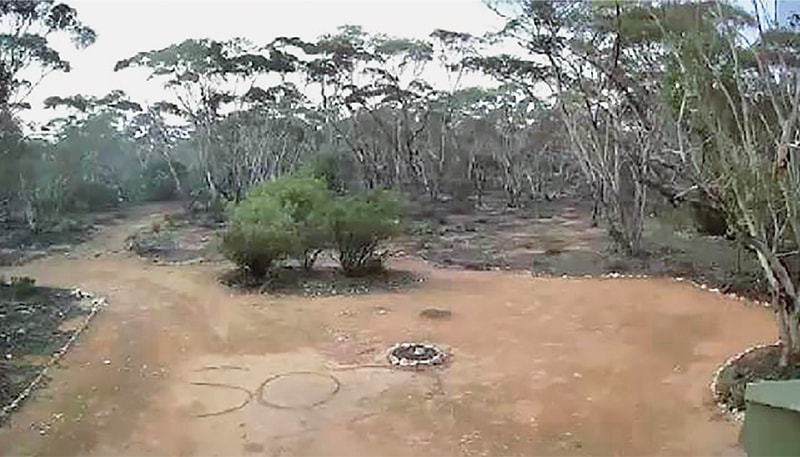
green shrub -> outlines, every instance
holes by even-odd
[[[265,183],[251,190],[245,199],[231,210],[231,225],[223,237],[223,251],[236,263],[245,267],[256,277],[264,277],[275,261],[289,255],[301,259],[306,269],[311,269],[319,253],[329,244],[330,236],[327,214],[331,201],[324,182],[315,178],[286,176],[274,181]]]
[[[278,200],[269,195],[253,195],[232,208],[230,212],[230,225],[222,235],[221,246],[223,253],[231,260],[257,278],[263,278],[268,274],[274,263],[289,254],[296,243],[297,237],[296,228],[289,214],[284,209]]]
[[[247,198],[271,198],[277,200],[291,220],[297,236],[291,250],[293,256],[302,260],[305,269],[310,270],[313,266],[319,253],[329,245],[330,236],[328,220],[328,212],[332,201],[328,190],[324,181],[313,177],[293,176],[286,176],[263,184],[252,191]]]
[[[222,197],[218,195],[214,196],[207,187],[198,187],[190,191],[189,196],[189,210],[193,213],[198,214],[202,214],[214,221],[219,222],[225,221],[227,217],[226,213],[228,209],[228,202]]]
[[[690,207],[697,231],[702,235],[715,236],[722,236],[726,235],[728,228],[727,220],[723,212],[713,208],[709,205],[698,202],[691,202]]]
[[[100,182],[90,181],[81,181],[74,186],[72,194],[70,198],[72,205],[71,210],[82,212],[94,212],[116,207],[120,205],[119,194],[119,190],[112,185]]]
[[[230,225],[221,240],[221,247],[226,256],[258,278],[265,277],[276,261],[290,256],[301,260],[305,269],[311,269],[319,253],[327,247],[334,246],[341,266],[347,276],[359,276],[382,269],[383,253],[379,252],[380,244],[399,232],[400,204],[392,194],[382,191],[373,191],[333,199],[324,181],[307,175],[284,177],[261,185],[251,190],[243,201],[230,209]]]
[[[383,268],[384,253],[378,251],[380,244],[398,233],[400,228],[399,224],[400,204],[394,195],[385,191],[371,191],[340,198],[332,206],[330,213],[330,224],[333,241],[341,267],[347,276],[357,276],[369,274]]]
[[[28,297],[34,294],[36,290],[36,279],[29,277],[24,276],[20,277],[11,277],[8,283],[12,297],[15,300]]]

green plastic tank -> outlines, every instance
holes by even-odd
[[[796,457],[800,456],[800,380],[789,381],[764,381],[747,385],[745,396],[746,404],[745,422],[742,432],[742,441],[746,454],[751,457],[762,456],[789,456]]]

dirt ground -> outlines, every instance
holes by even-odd
[[[657,217],[648,217],[644,227],[642,252],[635,258],[609,249],[611,243],[606,228],[592,226],[591,207],[584,202],[563,200],[547,202],[537,202],[524,208],[506,208],[501,199],[486,199],[485,207],[456,212],[451,204],[419,204],[412,206],[410,211],[412,236],[404,242],[404,249],[445,268],[480,270],[523,270],[552,275],[595,276],[613,272],[665,277],[686,277],[730,292],[766,300],[766,285],[762,283],[760,271],[754,257],[736,247],[734,242],[721,237],[702,236],[697,233],[694,222],[686,208],[661,208]]]
[[[215,262],[181,266],[155,265],[123,249],[126,237],[149,225],[168,207],[143,207],[67,255],[57,254],[0,273],[33,275],[41,284],[85,289],[107,296],[110,303],[53,372],[50,386],[39,390],[0,432],[0,455],[219,455],[743,455],[737,444],[739,426],[721,419],[714,410],[708,389],[711,373],[726,357],[751,345],[774,340],[775,332],[770,312],[668,280],[538,279],[526,273],[437,269],[412,257],[395,257],[391,266],[427,276],[427,281],[416,288],[393,293],[318,298],[286,297],[234,293],[216,281],[226,264]],[[388,370],[383,359],[386,347],[403,340],[427,341],[446,347],[452,354],[449,365],[426,373]],[[452,310],[450,320],[424,320],[418,314],[431,305]]]

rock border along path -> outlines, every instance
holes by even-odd
[[[81,303],[89,302],[89,312],[79,326],[65,343],[53,354],[49,360],[40,371],[28,385],[16,398],[6,405],[0,411],[0,423],[4,422],[34,391],[44,379],[50,369],[58,363],[81,334],[86,330],[93,319],[98,313],[102,309],[109,305],[106,297],[95,297],[94,294],[83,291],[79,288],[75,288],[70,291],[70,296],[77,299],[82,300]]]

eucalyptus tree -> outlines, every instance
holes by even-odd
[[[367,48],[366,34],[361,27],[344,25],[338,28],[337,32],[326,34],[313,41],[304,41],[296,37],[277,37],[271,45],[282,52],[301,55],[299,67],[306,90],[310,93],[315,91],[320,100],[317,110],[318,122],[326,147],[334,160],[339,160],[338,156],[344,152],[359,158],[361,181],[368,181],[363,170],[366,159],[366,148],[356,139],[356,135],[351,132],[347,120],[351,113],[346,102],[347,97],[361,84],[359,77],[365,64],[373,59]]]
[[[362,183],[366,187],[394,187],[404,185],[410,190],[430,190],[431,185],[425,170],[422,139],[435,91],[422,77],[422,73],[433,57],[433,47],[426,41],[367,34],[358,26],[342,26],[335,33],[322,36],[314,42],[303,42],[297,39],[283,37],[275,41],[286,47],[292,46],[301,50],[304,55],[302,68],[308,85],[319,91],[327,141],[340,146],[352,155],[358,168]]]
[[[40,186],[54,189],[62,203],[62,210],[93,210],[105,205],[116,205],[119,201],[133,198],[131,187],[138,181],[141,170],[134,142],[125,134],[124,127],[127,117],[141,111],[141,106],[137,103],[130,101],[124,91],[116,90],[102,97],[78,95],[48,97],[44,103],[45,107],[52,109],[59,107],[67,108],[71,114],[66,117],[53,119],[47,126],[51,133],[52,146],[50,159],[41,164]]]
[[[95,32],[80,21],[74,8],[64,3],[56,3],[51,0],[36,1],[16,0],[8,0],[0,3],[0,109],[7,123],[18,110],[31,107],[24,101],[27,97],[46,75],[55,71],[69,72],[71,68],[70,63],[62,58],[59,52],[51,46],[48,40],[53,34],[66,33],[76,47],[83,48],[93,43],[96,38]]]
[[[475,55],[482,43],[480,39],[470,34],[436,28],[429,36],[433,54],[433,72],[442,72],[448,83],[434,92],[429,97],[429,111],[424,132],[423,161],[428,190],[431,197],[436,200],[442,192],[452,193],[455,187],[464,188],[464,184],[469,181],[468,173],[464,173],[468,168],[467,152],[457,148],[457,138],[460,134],[455,129],[456,125],[463,120],[462,112],[465,104],[471,100],[466,94],[475,93],[464,87],[464,79],[472,70],[463,63],[466,57]]]
[[[235,191],[224,184],[228,157],[214,153],[220,151],[214,129],[228,111],[242,107],[246,100],[244,96],[255,88],[260,77],[270,73],[286,74],[295,70],[295,58],[270,47],[257,47],[242,39],[219,41],[207,39],[189,39],[162,49],[142,52],[116,63],[115,72],[130,67],[144,67],[150,70],[152,78],[161,78],[165,87],[172,90],[176,101],[159,103],[159,108],[167,113],[179,116],[188,121],[194,130],[193,138],[196,143],[197,156],[191,165],[201,173],[212,198],[221,197],[231,199],[235,197]]]
[[[507,54],[470,59],[472,64],[503,80],[518,84],[532,99],[538,99],[556,110],[571,144],[571,151],[593,189],[595,204],[595,221],[602,213],[617,245],[633,255],[640,252],[648,196],[646,182],[652,174],[651,158],[663,145],[661,118],[654,108],[660,104],[658,86],[661,69],[659,62],[663,47],[651,41],[631,39],[638,33],[639,18],[632,14],[641,4],[632,2],[537,1],[517,0],[494,2],[497,12],[507,15],[507,25],[496,37],[516,42],[524,52],[524,57]]]
[[[141,168],[147,174],[154,173],[158,175],[161,164],[165,165],[173,182],[175,194],[186,202],[189,196],[186,167],[183,160],[176,154],[178,144],[189,139],[190,133],[187,128],[169,123],[165,118],[163,109],[158,102],[138,111],[124,123],[124,134],[134,142],[136,155]],[[144,182],[152,182],[154,179],[145,179]]]
[[[83,48],[93,43],[96,37],[95,32],[80,21],[75,9],[64,3],[56,3],[51,0],[40,1],[9,0],[0,2],[0,144],[0,164],[0,218],[16,217],[19,203],[25,201],[23,189],[31,189],[31,179],[29,175],[35,158],[27,156],[38,150],[38,146],[30,144],[22,135],[17,115],[20,111],[30,107],[26,99],[47,74],[57,71],[68,72],[72,67],[48,41],[54,35],[68,35],[76,47]]]
[[[624,170],[633,189],[633,209],[640,208],[642,185],[646,184],[676,201],[687,199],[723,214],[734,237],[755,254],[773,294],[773,304],[783,351],[781,365],[800,359],[800,254],[800,170],[794,150],[800,141],[800,39],[794,30],[780,29],[728,2],[709,1],[705,2],[654,2],[589,4],[580,2],[516,3],[521,8],[505,32],[521,39],[539,60],[504,56],[487,58],[479,63],[496,74],[525,83],[544,82],[554,87],[555,99],[571,141],[591,180],[606,187],[602,195],[608,213],[624,228],[625,206],[621,200]],[[621,238],[633,252],[635,233],[630,231]]]
[[[244,197],[248,189],[264,181],[271,180],[297,169],[315,155],[321,144],[316,111],[295,85],[289,82],[284,83],[264,89],[259,87],[251,89],[245,96],[247,107],[227,114],[214,127],[215,141],[211,148],[218,156],[224,157],[222,179],[232,198],[237,201]]]
[[[683,186],[681,193],[693,192],[700,195],[703,203],[722,213],[736,239],[755,254],[771,290],[782,349],[781,365],[800,361],[800,207],[800,167],[796,150],[800,140],[800,38],[796,31],[778,28],[757,15],[749,14],[729,4],[710,1],[701,8],[679,6],[672,12],[694,18],[692,25],[671,22],[664,15],[653,15],[652,23],[658,30],[669,49],[665,89],[676,124],[677,145],[672,167],[681,173],[671,185]]]

